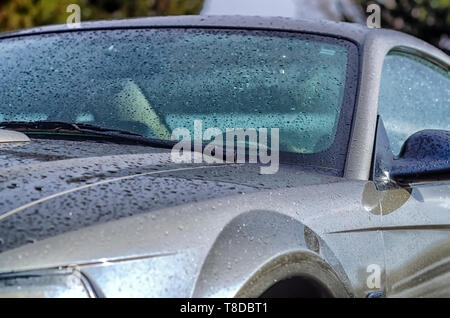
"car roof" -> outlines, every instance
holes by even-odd
[[[446,63],[448,68],[449,56],[435,47],[419,39],[404,33],[387,29],[374,29],[358,23],[338,22],[327,20],[316,20],[296,19],[281,17],[268,17],[229,15],[224,16],[216,15],[209,16],[197,15],[183,16],[152,17],[112,20],[90,21],[82,22],[79,28],[69,28],[67,24],[51,25],[9,32],[0,33],[0,39],[23,36],[85,30],[141,28],[208,28],[270,30],[307,33],[331,36],[352,41],[362,47],[367,42],[373,42],[373,39],[392,41],[414,47],[433,56]],[[374,49],[370,44],[368,49]]]
[[[82,22],[79,28],[71,29],[65,24],[45,26],[4,33],[0,33],[0,38],[58,32],[73,30],[107,29],[126,28],[178,27],[230,28],[243,29],[261,29],[287,31],[292,31],[331,35],[337,37],[346,38],[358,42],[363,42],[366,34],[372,30],[360,24],[352,23],[338,22],[323,20],[304,20],[288,18],[276,17],[240,16],[171,16],[169,17],[154,17],[114,20],[90,21]]]

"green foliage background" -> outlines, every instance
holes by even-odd
[[[81,15],[82,21],[91,20],[145,16],[166,15],[197,14],[201,11],[203,4],[203,0],[0,0],[0,31],[4,31],[50,24],[65,23],[69,14],[66,9],[69,4],[78,4],[81,8]]]

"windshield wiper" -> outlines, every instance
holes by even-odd
[[[36,121],[32,122],[18,121],[10,121],[8,122],[0,122],[0,128],[19,131],[24,133],[43,132],[51,132],[57,134],[70,133],[74,133],[87,136],[88,135],[99,137],[104,136],[111,140],[122,141],[132,141],[137,143],[160,148],[164,148],[171,149],[176,143],[175,141],[156,139],[151,138],[138,134],[122,130],[108,128],[90,124],[65,122],[61,121]]]

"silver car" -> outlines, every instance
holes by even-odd
[[[367,28],[357,24],[250,17],[202,17],[192,16],[81,23],[81,27],[49,26],[0,35],[0,297],[441,297],[450,296],[450,59],[446,54],[416,38],[394,31]],[[272,161],[232,160],[209,162],[194,159],[212,137],[204,132],[213,127],[225,132],[228,128],[255,129],[279,132],[279,149],[275,149],[273,134],[268,145]],[[194,136],[201,146],[184,151],[192,161],[174,161],[175,130]],[[270,175],[261,171],[270,163],[275,169]],[[238,148],[250,148],[250,141]]]

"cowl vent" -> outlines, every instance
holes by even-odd
[[[0,129],[0,144],[5,143],[25,142],[30,142],[30,139],[24,134],[20,132],[12,131],[8,130]]]

